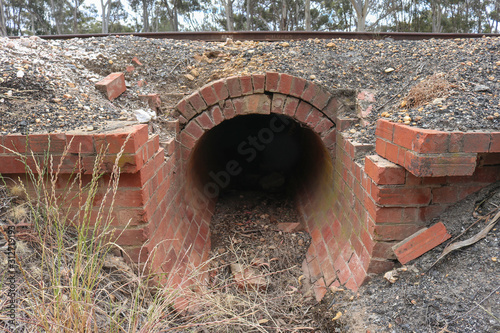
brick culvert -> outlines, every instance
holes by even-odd
[[[138,68],[121,76],[123,94],[111,103],[99,96],[73,90],[63,96],[47,96],[47,108],[25,106],[44,115],[48,108],[61,114],[52,123],[27,112],[25,123],[19,123],[8,113],[4,118],[13,120],[2,125],[0,174],[15,179],[26,171],[15,152],[40,158],[47,152],[62,157],[62,149],[72,138],[74,146],[60,172],[69,175],[77,164],[88,172],[101,147],[107,147],[108,156],[101,170],[107,174],[127,137],[124,154],[119,160],[122,174],[113,213],[115,226],[122,232],[118,242],[133,260],[143,262],[154,252],[153,270],[170,272],[174,266],[200,265],[207,259],[210,248],[209,227],[218,193],[233,186],[271,188],[289,185],[304,227],[313,238],[302,267],[314,283],[317,298],[321,299],[328,287],[344,286],[357,291],[369,275],[385,272],[396,264],[392,246],[421,229],[452,204],[500,179],[500,133],[498,129],[497,96],[488,92],[497,88],[498,63],[490,59],[484,70],[493,78],[489,84],[480,80],[463,91],[471,99],[463,101],[451,96],[457,107],[445,105],[443,100],[431,101],[400,114],[403,96],[427,68],[407,60],[424,58],[433,49],[454,47],[461,52],[472,44],[473,52],[457,64],[446,62],[439,70],[456,70],[457,77],[450,79],[449,89],[459,89],[460,74],[468,74],[482,52],[488,54],[498,47],[498,39],[411,42],[389,45],[391,60],[362,50],[356,53],[354,47],[359,44],[373,51],[388,45],[388,41],[329,42],[319,48],[320,41],[307,41],[279,44],[251,45],[265,55],[268,49],[279,55],[292,52],[302,61],[299,69],[289,61],[261,62],[262,68],[251,74],[223,69],[223,59],[232,64],[238,48],[205,51],[207,44],[195,42],[196,58],[189,47],[161,41],[139,41],[133,37],[123,37],[153,63],[152,52],[146,52],[143,42],[160,49],[166,47],[189,59],[180,87],[176,78],[161,79],[164,72],[152,74],[141,68],[146,62],[134,62]],[[146,95],[154,93],[146,84],[150,77],[172,88],[161,97],[168,98],[172,107],[164,119],[173,130],[167,139],[143,124],[119,125],[112,130],[102,125],[103,119],[125,120],[131,115],[119,111],[115,105],[141,105],[137,90]],[[31,81],[22,74],[16,80],[11,63],[4,84],[11,84],[11,93],[5,96],[10,112],[23,103]],[[82,62],[96,71],[90,78],[102,77],[125,68],[121,62],[91,57],[85,53]],[[307,45],[327,56],[314,62],[318,75],[308,73],[303,45]],[[84,101],[97,99],[95,123],[87,116],[73,117],[72,110],[88,110],[74,96]],[[448,127],[462,114],[475,121],[474,132]],[[43,72],[31,72],[39,86],[55,87]],[[367,73],[365,60],[376,61],[375,78],[364,79]],[[490,101],[472,113],[460,109],[473,102],[482,103],[484,98]],[[411,75],[393,63],[393,56],[404,52],[400,58],[411,70]],[[431,120],[439,119],[439,131],[415,126],[431,128],[434,123],[416,119],[426,112]],[[390,114],[379,114],[390,101],[397,102]],[[65,122],[73,127],[80,123],[87,127],[84,131],[70,132]],[[201,69],[218,68],[203,75],[207,82],[196,81]],[[120,38],[108,38],[111,46],[122,49]],[[237,59],[253,58],[248,46]],[[341,77],[353,89],[338,89]],[[85,80],[81,89],[94,89],[94,85]],[[375,99],[377,84],[383,101]],[[34,134],[37,127],[51,132]],[[133,81],[133,89],[126,89],[124,75],[128,85]],[[173,71],[184,64],[171,63]],[[182,271],[173,283],[182,281]],[[213,49],[227,47],[220,42]],[[163,126],[165,122],[159,122],[151,128]],[[74,76],[72,64],[67,70]],[[427,66],[434,66],[429,57]]]

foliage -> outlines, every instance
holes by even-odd
[[[102,20],[106,20],[108,32],[151,31],[218,31],[231,30],[270,31],[282,30],[289,31],[305,30],[307,2],[310,4],[311,31],[351,31],[355,30],[415,32],[448,32],[497,33],[500,20],[500,0],[325,0],[125,0],[102,0],[103,6],[110,5],[110,13],[101,17],[95,5],[89,5],[83,0],[0,0],[0,34],[15,35],[85,33],[93,33],[103,31]]]

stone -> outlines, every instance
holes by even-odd
[[[484,85],[475,85],[473,89],[474,92],[485,92],[490,91],[490,88],[488,86]]]
[[[384,72],[386,73],[390,73],[394,71],[396,69],[392,68],[387,68],[387,70],[386,68]]]
[[[195,78],[193,75],[189,74],[185,74],[184,77],[190,81],[193,81]]]

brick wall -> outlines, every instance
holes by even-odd
[[[18,154],[25,156],[27,165],[35,172],[33,158],[41,160],[48,151],[56,166],[62,158],[57,192],[65,193],[64,186],[75,170],[81,170],[84,183],[88,182],[98,152],[105,148],[106,155],[101,166],[102,176],[92,213],[96,217],[100,206],[109,207],[111,201],[105,195],[113,165],[123,144],[128,139],[118,163],[121,173],[112,213],[113,226],[117,228],[118,242],[133,262],[148,262],[154,270],[167,272],[169,281],[174,287],[190,281],[184,277],[208,257],[210,246],[209,224],[214,211],[216,199],[206,195],[195,174],[204,171],[198,144],[205,133],[225,120],[249,114],[277,114],[286,115],[308,129],[310,147],[307,158],[312,161],[308,173],[298,177],[296,202],[303,223],[313,239],[302,267],[315,285],[316,296],[319,300],[330,286],[343,286],[356,290],[370,274],[384,272],[394,266],[392,245],[419,230],[450,205],[489,184],[500,180],[500,133],[467,133],[424,130],[382,120],[377,123],[376,147],[352,142],[342,131],[358,120],[352,118],[349,105],[312,82],[280,73],[234,77],[213,82],[179,102],[176,108],[179,114],[175,138],[161,144],[157,135],[148,135],[147,125],[137,125],[98,134],[68,133],[64,134],[10,135],[0,137],[0,174],[16,179],[27,172]],[[66,203],[76,214],[79,206],[69,199]],[[66,193],[71,199],[75,193]]]

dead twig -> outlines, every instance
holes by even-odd
[[[464,247],[469,246],[477,242],[486,236],[491,229],[495,226],[498,221],[500,217],[500,209],[496,214],[492,220],[487,226],[474,236],[470,238],[460,242],[452,243],[446,246],[442,253],[434,263],[430,266],[428,270],[434,266],[442,259],[448,254],[453,251]]]

